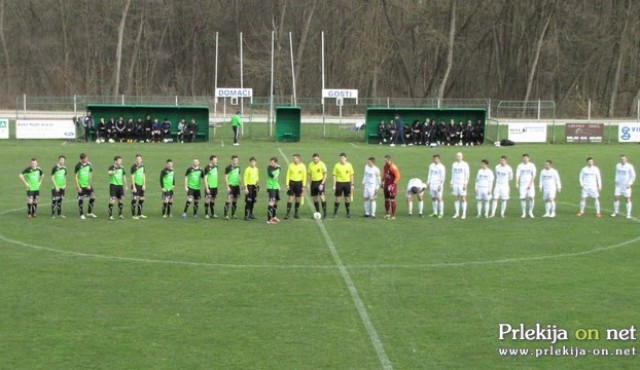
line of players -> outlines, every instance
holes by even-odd
[[[420,145],[433,146],[437,145],[454,146],[471,146],[483,144],[484,126],[482,120],[478,120],[476,124],[469,120],[465,123],[461,121],[456,124],[453,118],[448,125],[443,121],[438,122],[427,117],[423,122],[415,119],[411,125],[405,125],[401,117],[396,114],[394,118],[387,122],[383,120],[378,124],[379,145],[388,144],[393,147],[398,144],[405,145]]]
[[[327,167],[315,152],[307,169],[299,154],[294,154],[286,172],[287,205],[285,219],[290,218],[293,207],[293,218],[300,218],[299,211],[308,183],[316,213],[322,211],[323,219],[328,215],[325,189],[328,176]],[[503,155],[493,173],[489,167],[489,161],[483,159],[477,172],[474,190],[477,202],[477,217],[495,218],[500,201],[500,216],[505,218],[510,192],[510,183],[514,178],[514,172]],[[232,155],[230,164],[224,170],[226,193],[223,215],[225,220],[236,219],[237,202],[242,192],[245,196],[244,220],[254,220],[254,207],[260,187],[256,157],[251,157],[242,177],[238,156]],[[401,173],[387,154],[382,173],[375,164],[375,158],[369,158],[363,172],[364,217],[376,217],[376,197],[379,189],[383,189],[385,204],[385,218],[395,219],[397,205],[395,200]],[[185,173],[184,188],[186,199],[182,217],[186,218],[190,206],[193,211],[193,217],[197,217],[203,187],[205,198],[205,218],[217,218],[214,208],[219,189],[218,158],[213,154],[203,169],[196,158]],[[432,217],[442,218],[444,213],[444,195],[446,171],[439,155],[435,154],[429,167],[426,183],[418,178],[409,179],[406,192],[408,214],[413,214],[413,196],[418,197],[418,215],[423,216],[424,195],[427,191],[432,201]],[[83,152],[74,169],[80,219],[95,218],[94,208],[96,196],[92,183],[93,166]],[[352,217],[350,206],[355,189],[353,166],[347,160],[346,153],[341,153],[333,169],[333,189],[335,197],[333,215],[336,219],[341,200],[344,200],[347,219]],[[529,155],[525,153],[515,172],[515,185],[518,190],[523,218],[534,218],[536,167],[529,159]],[[454,218],[467,218],[467,193],[471,170],[459,151],[451,168],[450,190],[454,197]],[[590,156],[579,175],[581,194],[578,216],[583,216],[587,198],[593,198],[597,217],[601,217],[599,196],[602,186],[600,171]],[[620,214],[620,197],[626,200],[626,217],[631,218],[631,189],[636,176],[633,166],[623,154],[616,166],[613,218]],[[109,218],[115,221],[114,206],[118,207],[118,218],[123,218],[125,189],[129,189],[121,157],[117,155],[107,171],[109,178]],[[562,189],[559,173],[552,167],[552,161],[547,160],[540,174],[538,185],[545,203],[544,217],[556,217],[555,197]],[[134,220],[147,218],[143,212],[146,187],[146,171],[140,154],[131,167],[131,213]],[[35,217],[44,173],[34,157],[30,165],[18,176],[27,188],[27,213],[29,218]],[[271,157],[268,168],[266,185],[268,201],[267,218],[269,224],[278,223],[277,211],[280,198],[280,168],[277,157]],[[51,171],[52,187],[51,217],[63,217],[62,206],[66,188],[66,157],[61,155]],[[169,159],[160,174],[160,186],[162,190],[162,217],[172,217],[175,182],[174,162]],[[84,200],[88,201],[87,213],[84,212]]]

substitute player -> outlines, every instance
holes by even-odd
[[[375,157],[369,157],[366,166],[365,164],[363,179],[362,183],[363,185],[364,209],[364,217],[370,217],[375,218],[376,208],[376,198],[378,190],[381,186],[381,173],[379,168],[375,164]]]
[[[552,161],[550,160],[545,161],[543,170],[540,171],[539,187],[545,204],[545,214],[541,217],[555,218],[556,202],[555,203],[556,194],[561,191],[561,183],[558,171],[552,167]]]
[[[204,169],[205,195],[205,218],[217,219],[214,208],[218,192],[218,184],[219,180],[217,159],[217,155],[211,155],[209,159],[209,163]]]
[[[588,157],[586,161],[586,166],[581,171],[579,175],[579,182],[582,190],[581,192],[580,209],[576,216],[583,216],[587,197],[590,197],[594,199],[594,205],[596,212],[596,217],[601,217],[599,197],[599,193],[601,190],[602,185],[600,172],[599,168],[594,165],[594,161],[592,157]]]
[[[529,155],[525,153],[522,157],[522,162],[516,167],[516,188],[519,188],[519,193],[522,214],[520,218],[526,218],[527,212],[527,201],[529,204],[529,211],[528,213],[530,218],[534,218],[533,210],[535,202],[535,178],[537,174],[536,166],[529,159]]]
[[[430,217],[442,218],[444,209],[443,194],[444,186],[446,175],[446,168],[441,162],[441,158],[439,154],[433,154],[433,162],[429,166],[427,178],[427,189],[429,192],[432,202],[432,209],[433,211]]]
[[[244,221],[250,221],[255,218],[253,211],[259,189],[259,171],[256,165],[256,158],[252,156],[249,160],[249,166],[245,169],[244,174],[243,183],[244,185],[245,201]]]
[[[500,215],[503,219],[506,213],[507,203],[510,197],[510,189],[509,182],[514,179],[512,167],[507,162],[507,157],[503,155],[500,158],[499,164],[495,168],[495,178],[496,176],[495,186],[493,194],[493,205],[491,215],[490,217],[495,217],[498,205],[498,200],[501,200],[501,210]]]
[[[308,179],[307,181],[310,185],[310,189],[312,198],[316,212],[320,212],[320,201],[323,213],[323,218],[326,218],[327,211],[325,189],[327,177],[327,168],[324,162],[322,162],[318,153],[314,153],[312,156],[312,160],[308,166]]]
[[[455,212],[453,218],[457,218],[466,219],[467,202],[466,195],[467,197],[467,188],[470,176],[470,171],[468,163],[463,160],[463,154],[459,151],[455,156],[455,160],[452,165],[451,176],[451,180],[450,184],[452,193],[454,197],[454,208]],[[460,210],[462,211],[460,215]]]
[[[160,176],[160,183],[162,194],[163,205],[162,206],[162,214],[163,218],[172,217],[172,211],[173,201],[175,182],[175,173],[173,167],[173,162],[170,158],[166,162],[165,168],[161,171]]]
[[[57,164],[53,166],[51,171],[52,187],[51,194],[52,192],[51,217],[53,218],[57,217],[62,218],[67,218],[62,213],[62,202],[64,198],[66,189],[66,181],[67,169],[65,163],[67,158],[63,155],[59,155]]]
[[[124,217],[122,213],[123,209],[124,193],[127,186],[127,180],[126,180],[124,167],[122,167],[122,157],[118,156],[114,156],[114,162],[108,169],[108,173],[110,182],[109,189],[109,203],[108,208],[109,216],[109,220],[116,220],[113,216],[113,206],[117,199],[119,219],[123,219]]]
[[[224,220],[229,220],[229,208],[231,211],[231,219],[236,219],[237,202],[240,194],[241,180],[241,170],[238,164],[240,158],[236,155],[231,155],[231,162],[225,169],[225,179],[227,187],[227,197],[224,208]]]
[[[394,164],[390,155],[385,155],[385,164],[383,168],[383,189],[385,200],[385,219],[391,219],[395,220],[396,210],[397,206],[396,199],[397,190],[400,177],[400,173],[396,165]]]
[[[145,198],[146,180],[145,168],[140,154],[136,154],[134,163],[131,168],[132,193],[131,210],[133,219],[144,219],[148,217],[143,214],[143,206]]]
[[[620,197],[623,196],[626,200],[626,217],[631,219],[631,211],[632,207],[631,196],[631,188],[635,180],[636,175],[634,166],[628,162],[626,155],[620,155],[620,162],[616,166],[614,201],[614,211],[610,217],[616,217],[619,212],[620,204]]]
[[[484,214],[485,218],[489,218],[491,196],[494,180],[494,175],[489,166],[488,160],[484,159],[481,162],[481,168],[478,170],[475,182],[475,190],[477,205],[477,218],[482,217],[484,205]]]
[[[43,171],[38,165],[37,158],[31,158],[31,165],[23,170],[19,175],[20,179],[27,188],[26,195],[27,193],[27,204],[28,218],[35,218],[36,216],[37,206],[39,198],[39,192],[43,179]]]
[[[87,153],[81,153],[79,157],[80,161],[76,165],[74,169],[75,179],[78,197],[78,205],[81,219],[83,220],[87,217],[94,218],[98,218],[93,212],[96,197],[94,189],[92,185],[92,166],[88,159]],[[89,198],[88,212],[86,216],[85,216],[83,207],[84,199]]]
[[[276,224],[280,221],[277,217],[277,205],[280,198],[279,193],[280,189],[279,180],[279,176],[281,171],[281,167],[279,166],[277,157],[273,157],[270,159],[270,163],[267,169],[267,193],[268,197],[267,222],[269,224]]]
[[[421,179],[417,178],[411,178],[408,183],[406,193],[406,198],[408,211],[408,215],[412,217],[413,211],[413,195],[417,195],[418,201],[418,212],[420,217],[423,217],[424,195],[425,189],[427,189],[427,184],[423,183]]]
[[[193,217],[196,218],[198,217],[197,211],[198,213],[199,202],[201,198],[201,180],[204,176],[204,171],[199,166],[199,159],[194,159],[191,166],[185,171],[184,187],[187,197],[182,216],[185,220],[187,216],[187,210],[193,201]]]
[[[333,175],[333,189],[335,193],[335,198],[333,218],[337,218],[337,214],[340,203],[340,196],[344,198],[347,219],[352,217],[350,210],[350,198],[355,189],[354,184],[354,170],[352,165],[347,160],[346,153],[339,153],[339,161],[334,165],[332,173]]]
[[[303,195],[304,187],[306,187],[307,174],[307,170],[305,165],[301,161],[300,154],[294,154],[292,162],[288,166],[286,176],[286,183],[288,198],[285,219],[289,219],[292,203],[295,200],[294,218],[299,219],[299,208]]]

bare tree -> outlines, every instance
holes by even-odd
[[[450,5],[450,24],[448,42],[447,62],[447,66],[443,77],[438,90],[438,98],[443,99],[445,90],[453,64],[453,57],[455,40],[456,26],[456,0],[451,0]]]
[[[128,11],[132,0],[126,0],[125,4],[118,29],[118,39],[116,53],[116,67],[114,89],[114,96],[118,96],[120,92],[120,79],[122,60],[122,53],[124,34]]]

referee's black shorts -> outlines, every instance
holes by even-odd
[[[302,181],[290,181],[289,184],[289,189],[287,193],[290,196],[301,197],[303,189],[303,185]]]
[[[342,196],[349,197],[351,194],[351,183],[349,182],[338,182],[336,183],[335,196],[338,197]]]

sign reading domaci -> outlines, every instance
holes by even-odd
[[[216,88],[215,93],[215,97],[220,98],[252,98],[253,92],[253,88]]]
[[[618,141],[621,143],[629,143],[634,142],[632,143],[640,142],[640,122],[620,122],[618,126]]]
[[[516,143],[545,143],[547,140],[547,124],[539,122],[508,122],[508,139]]]
[[[7,119],[0,119],[0,139],[9,139],[9,120]]]
[[[76,135],[75,129],[75,125],[72,119],[18,119],[16,122],[16,139],[75,139]]]

